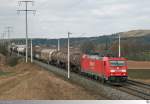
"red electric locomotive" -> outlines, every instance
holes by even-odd
[[[101,57],[97,55],[83,55],[81,59],[81,71],[85,73],[90,73],[88,74],[93,75],[97,77],[101,77],[102,81],[104,82],[108,81],[111,82],[115,82],[119,83],[122,82],[126,82],[127,80],[127,75],[128,77],[127,71],[128,67],[127,66],[127,62],[126,64],[127,59],[123,58],[107,57]]]

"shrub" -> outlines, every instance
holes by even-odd
[[[7,64],[10,66],[16,66],[18,64],[18,60],[21,58],[15,57],[9,57],[7,60]]]
[[[6,56],[8,52],[7,49],[7,47],[5,46],[0,46],[0,53],[1,53]]]

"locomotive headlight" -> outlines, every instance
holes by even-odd
[[[124,69],[120,71],[125,72],[127,71]]]
[[[110,70],[110,72],[115,72],[115,70]]]

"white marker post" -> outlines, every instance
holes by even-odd
[[[58,51],[60,51],[60,39],[58,39]]]
[[[68,32],[68,79],[70,79],[70,34],[72,33]]]
[[[117,56],[121,57],[121,47],[120,42],[121,44],[120,39],[120,33],[119,36],[119,55]]]

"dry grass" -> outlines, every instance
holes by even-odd
[[[132,79],[140,81],[147,83],[149,83],[150,85],[150,70],[144,69],[135,69],[133,70],[128,70],[128,74],[130,79]]]
[[[150,61],[128,61],[127,65],[128,63],[128,68],[131,69],[150,69]]]
[[[70,83],[66,81],[51,73],[50,73],[35,65],[29,64],[20,63],[20,64],[12,68],[8,67],[4,67],[2,68],[7,70],[7,72],[15,73],[10,76],[0,76],[0,99],[10,99],[8,100],[15,99],[19,99],[38,100],[44,100],[63,99],[105,99],[99,95],[94,94],[77,85],[73,84]]]

